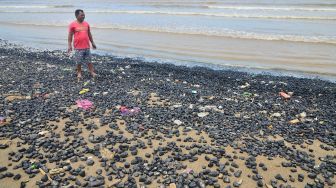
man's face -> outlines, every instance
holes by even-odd
[[[84,12],[79,12],[79,16],[78,14],[77,19],[79,22],[83,22],[85,18],[85,16]]]

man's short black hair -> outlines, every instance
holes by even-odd
[[[75,16],[77,17],[81,11],[82,12],[84,13],[85,12],[81,9],[77,9],[75,12]]]

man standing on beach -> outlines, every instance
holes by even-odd
[[[87,64],[90,73],[95,79],[96,75],[93,65],[91,62],[90,45],[90,41],[93,49],[96,49],[96,46],[93,40],[92,35],[90,31],[90,27],[88,23],[84,21],[85,17],[84,11],[80,9],[75,10],[75,15],[77,20],[73,21],[69,26],[68,41],[68,53],[69,53],[73,50],[72,45],[72,40],[74,37],[74,42],[73,44],[75,51],[73,58],[77,65],[77,79],[81,79],[82,75],[81,74],[81,68],[82,64]]]

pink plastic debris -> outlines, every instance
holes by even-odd
[[[6,118],[1,116],[0,117],[0,124],[5,123],[6,122]]]
[[[135,115],[139,113],[141,111],[139,107],[135,107],[131,109],[132,108],[128,108],[125,106],[121,106],[120,109],[121,115],[124,116],[130,116]]]
[[[182,172],[187,173],[189,174],[194,172],[193,169],[187,168],[189,169],[186,169]]]
[[[84,100],[77,100],[76,102],[78,107],[81,108],[86,109],[84,110],[90,109],[93,105],[94,104],[90,101],[86,99],[82,99]]]

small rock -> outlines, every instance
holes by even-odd
[[[92,166],[94,163],[95,162],[91,159],[88,159],[86,162],[87,165]]]
[[[243,180],[241,179],[238,181],[234,181],[233,186],[236,187],[240,187],[241,183],[242,185]]]
[[[18,180],[22,177],[21,176],[20,174],[16,174],[13,178],[14,180]]]

